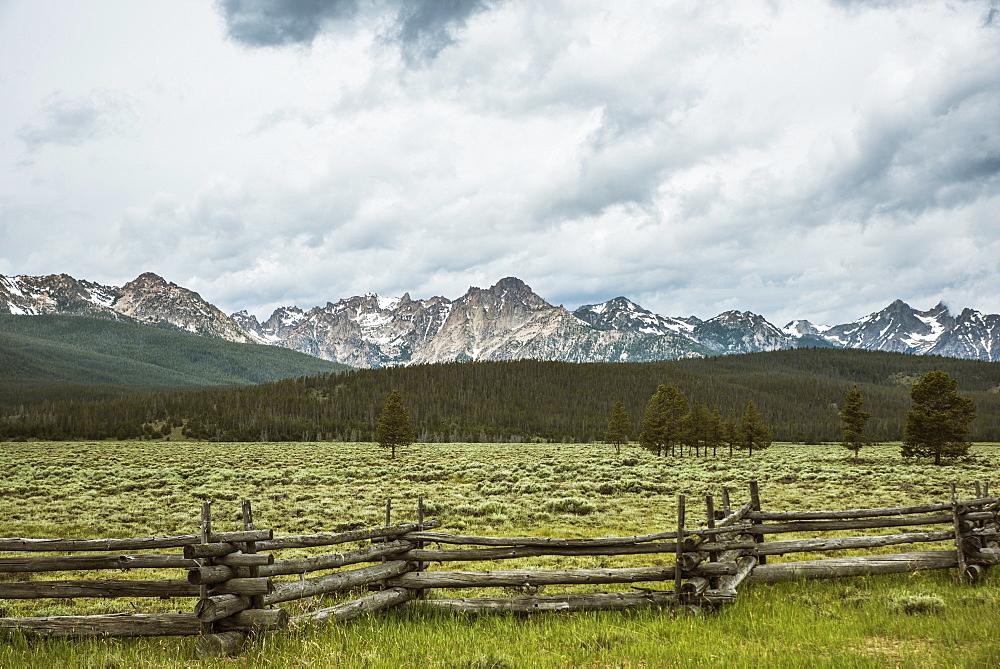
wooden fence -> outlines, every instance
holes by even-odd
[[[715,607],[735,601],[742,583],[909,572],[926,569],[955,569],[959,582],[979,580],[988,566],[1000,563],[1000,500],[978,483],[974,499],[959,500],[953,484],[949,501],[918,506],[832,511],[767,511],[762,508],[757,483],[750,482],[749,501],[733,510],[728,489],[723,489],[718,510],[714,496],[705,496],[705,524],[686,528],[687,499],[679,495],[676,530],[633,536],[577,539],[467,536],[434,532],[440,522],[424,519],[421,499],[416,522],[391,525],[391,502],[387,504],[385,526],[338,533],[274,537],[272,530],[254,529],[250,503],[242,503],[243,531],[212,532],[211,503],[204,504],[199,534],[123,539],[0,539],[0,551],[30,554],[0,558],[0,572],[8,575],[85,570],[179,569],[188,572],[185,580],[0,580],[0,599],[190,597],[192,610],[184,612],[0,618],[0,627],[57,635],[86,636],[199,635],[198,653],[206,655],[236,652],[247,633],[342,621],[399,605],[452,610],[465,613],[612,610],[648,606]],[[654,565],[640,567],[482,571],[427,570],[428,563],[476,562],[547,556],[611,556],[649,555]],[[428,598],[429,589],[503,588],[624,583],[671,584],[671,589],[646,588],[629,592],[600,592],[494,597]],[[769,555],[869,549],[943,541],[947,548],[899,553],[768,563]],[[302,599],[299,611],[325,595],[350,592],[369,593],[292,617],[279,605]],[[279,558],[283,550],[343,545],[361,541],[363,547],[304,557]],[[821,537],[816,534],[887,528],[900,533]],[[812,535],[808,538],[765,540],[789,533]],[[173,548],[182,552],[128,553]],[[85,552],[89,554],[36,555]]]

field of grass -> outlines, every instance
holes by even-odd
[[[840,447],[779,444],[750,458],[657,458],[636,448],[615,449],[602,445],[443,444],[415,445],[393,460],[372,444],[306,443],[213,444],[186,442],[0,443],[0,536],[87,537],[189,533],[197,531],[201,500],[213,499],[217,530],[236,529],[241,498],[253,500],[256,524],[282,534],[337,531],[382,524],[386,497],[393,497],[394,521],[413,520],[418,495],[447,531],[459,533],[577,537],[643,533],[673,528],[677,494],[687,494],[689,527],[704,522],[701,496],[731,486],[734,505],[747,501],[747,480],[759,480],[764,508],[776,510],[869,507],[946,501],[949,481],[957,481],[969,497],[973,480],[997,482],[1000,445],[976,444],[966,460],[940,467],[900,460],[898,445],[873,446],[856,465]],[[448,666],[452,667],[611,666],[995,666],[1000,663],[1000,639],[989,629],[1000,607],[1000,580],[992,573],[982,584],[958,587],[944,571],[743,588],[739,602],[716,615],[692,619],[664,611],[471,618],[441,614],[397,612],[339,626],[260,636],[235,660],[195,661],[192,638],[68,641],[6,635],[0,644],[0,666]],[[0,601],[6,615],[53,615],[124,610],[122,601]],[[627,558],[537,558],[479,564],[476,568],[589,567],[658,563],[656,555]],[[192,600],[140,602],[142,610],[191,610]],[[76,578],[150,577],[92,572]],[[454,596],[499,593],[461,591]]]

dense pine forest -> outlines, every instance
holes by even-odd
[[[622,400],[631,418],[631,438],[635,440],[646,403],[661,383],[675,385],[691,402],[738,413],[752,400],[778,441],[840,441],[842,423],[837,414],[847,392],[856,384],[867,399],[866,407],[873,415],[867,430],[874,440],[900,440],[909,403],[909,386],[924,372],[940,369],[959,379],[959,391],[974,399],[979,409],[969,437],[979,441],[1000,441],[1000,364],[947,358],[849,350],[800,349],[786,351],[655,363],[585,364],[533,361],[452,363],[326,374],[238,388],[178,391],[91,402],[47,401],[8,408],[0,424],[0,438],[85,439],[156,437],[168,434],[202,440],[233,441],[371,441],[377,415],[391,390],[399,389],[414,421],[419,441],[552,441],[585,442],[603,439],[614,403]]]

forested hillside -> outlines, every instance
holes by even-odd
[[[867,398],[866,409],[874,414],[868,430],[878,440],[900,439],[909,402],[909,385],[925,372],[940,369],[959,379],[959,391],[973,398],[980,409],[970,434],[974,440],[1000,440],[1000,364],[957,359],[835,349],[801,349],[797,350],[656,363],[584,364],[534,361],[451,363],[327,374],[239,388],[165,393],[151,396],[90,403],[51,402],[21,409],[0,422],[0,437],[84,438],[135,437],[170,424],[184,427],[187,435],[196,439],[253,441],[310,440],[371,440],[375,419],[391,389],[400,390],[423,441],[590,441],[602,439],[614,402],[621,399],[631,416],[634,440],[646,403],[659,384],[674,384],[692,401],[738,412],[753,400],[779,441],[839,440],[841,423],[837,413],[847,391],[856,383]]]
[[[41,398],[98,399],[164,388],[247,385],[287,378],[343,370],[344,366],[278,347],[234,343],[177,330],[100,318],[49,315],[39,316],[5,316],[0,316],[0,406],[11,406]]]

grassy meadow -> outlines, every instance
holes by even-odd
[[[674,528],[677,494],[688,495],[688,526],[704,523],[703,496],[729,485],[734,506],[748,500],[747,480],[758,479],[766,510],[829,509],[945,502],[950,480],[966,487],[977,479],[999,485],[1000,445],[976,444],[967,459],[940,467],[901,460],[898,445],[872,446],[855,465],[841,447],[780,444],[753,456],[658,458],[632,446],[619,453],[602,444],[420,444],[405,450],[393,460],[375,445],[364,443],[218,443],[152,442],[0,443],[0,537],[124,537],[197,532],[202,500],[213,499],[216,530],[237,529],[240,499],[252,499],[256,524],[282,534],[339,531],[382,524],[387,496],[393,498],[393,522],[415,520],[417,497],[423,496],[430,516],[442,520],[442,530],[456,533],[580,537],[644,533]],[[327,628],[263,635],[252,640],[239,658],[204,661],[194,659],[194,638],[71,641],[7,634],[0,641],[0,667],[39,666],[373,666],[519,667],[524,666],[915,666],[995,666],[1000,663],[1000,638],[991,630],[1000,608],[1000,581],[994,572],[981,584],[958,587],[944,571],[743,587],[739,601],[716,615],[693,618],[662,611],[479,617],[400,611]],[[56,615],[121,611],[190,611],[194,600],[0,600],[1,615]],[[477,564],[477,569],[608,567],[657,564],[658,556],[553,557]],[[177,572],[73,573],[75,578],[183,578]],[[434,591],[431,596],[518,594],[510,591]],[[430,568],[459,569],[469,565],[451,563]],[[550,585],[545,594],[574,590]],[[628,584],[588,589],[631,589]],[[280,558],[311,552],[281,551]],[[882,552],[906,551],[907,547],[892,546]],[[850,554],[832,551],[815,557]]]

